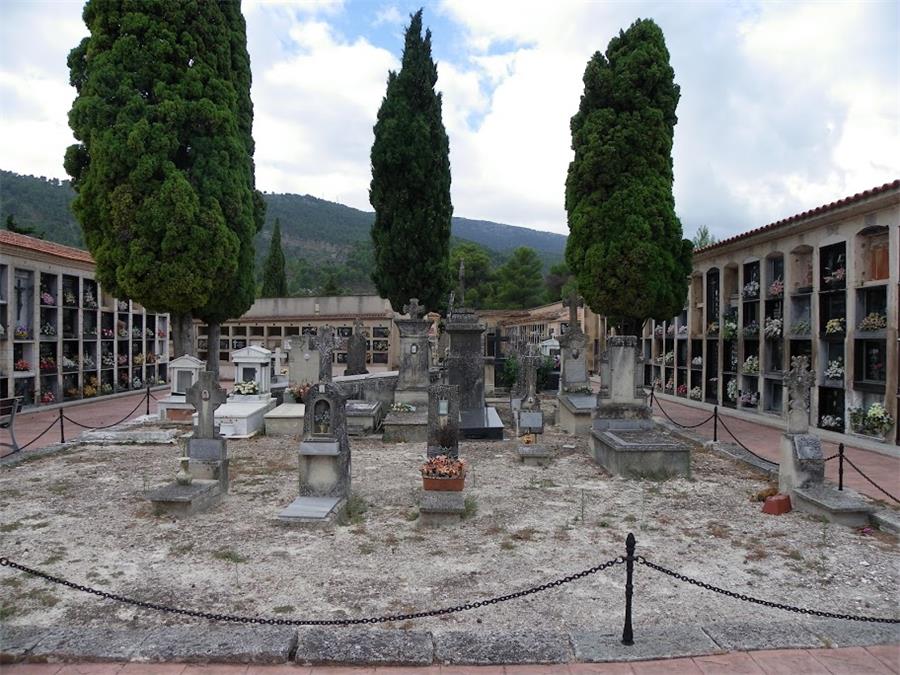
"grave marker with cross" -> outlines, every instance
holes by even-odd
[[[319,370],[319,382],[333,382],[332,370],[333,360],[333,354],[335,350],[345,343],[337,337],[334,328],[327,324],[319,330],[318,335],[315,340],[315,344],[319,354],[320,367]]]
[[[227,401],[227,394],[219,385],[214,373],[207,371],[199,372],[198,380],[187,390],[185,397],[186,401],[193,405],[198,414],[198,423],[193,437],[199,439],[213,439],[218,438],[215,429],[215,410]]]
[[[419,300],[416,298],[411,298],[408,304],[404,305],[403,310],[404,313],[409,315],[410,319],[417,320],[421,320],[426,311],[424,307],[419,305]]]

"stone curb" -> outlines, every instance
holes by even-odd
[[[391,629],[332,628],[320,627],[296,629],[284,626],[185,625],[141,629],[5,626],[0,634],[0,664],[23,662],[107,661],[280,664],[371,666],[484,665],[549,664],[575,662],[615,662],[686,657],[769,649],[812,649],[889,644],[900,645],[900,625],[876,624],[834,620],[820,620],[801,625],[794,622],[740,623],[713,623],[703,625],[635,628],[634,646],[621,645],[621,626],[572,632],[540,631],[406,631]]]

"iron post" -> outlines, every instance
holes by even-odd
[[[838,490],[843,492],[844,459],[844,444],[839,442],[838,451]]]
[[[714,413],[713,418],[714,422],[713,437],[713,441],[716,442],[718,441],[718,406],[714,406]]]
[[[63,409],[59,407],[58,412],[59,416],[60,432],[60,443],[64,443],[65,441],[64,422]]]
[[[151,386],[148,381],[146,388],[146,415],[149,416],[150,414],[150,406],[151,390]]]
[[[628,533],[626,540],[626,554],[625,558],[626,566],[625,605],[625,616],[623,633],[621,643],[627,646],[634,645],[632,623],[632,606],[633,584],[634,554],[636,543],[633,533]]]

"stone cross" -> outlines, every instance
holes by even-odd
[[[343,343],[336,337],[334,328],[327,324],[319,330],[316,339],[316,346],[318,350],[320,363],[319,374],[319,380],[323,382],[332,382],[333,378],[332,374],[333,352]]]
[[[523,408],[528,409],[539,406],[537,392],[537,371],[542,360],[539,347],[535,342],[528,345],[523,361],[525,390],[524,395]],[[532,334],[539,336],[536,332]]]
[[[448,320],[452,316],[454,307],[455,299],[455,291],[451,290],[449,296],[447,314]]]
[[[461,306],[465,306],[465,264],[463,259],[461,259],[459,269],[459,280],[460,302]]]
[[[419,305],[419,302],[417,298],[411,298],[409,304],[403,306],[403,312],[409,315],[412,320],[420,320],[425,313],[425,308]]]
[[[198,426],[194,438],[216,439],[214,412],[217,408],[226,402],[227,394],[219,385],[215,374],[208,371],[199,372],[198,380],[186,391],[185,401],[193,405],[198,414]]]
[[[784,385],[788,387],[789,397],[788,433],[805,433],[809,428],[808,418],[810,387],[815,383],[815,375],[809,370],[809,360],[807,356],[796,356],[791,358],[791,367],[784,377]]]
[[[576,293],[571,293],[563,302],[563,306],[568,308],[569,312],[569,316],[567,334],[573,331],[580,327],[578,320],[578,308],[583,306],[583,299],[579,298]]]
[[[274,364],[274,373],[276,377],[280,376],[282,373],[282,364],[287,358],[286,354],[280,348],[276,348],[273,356]]]

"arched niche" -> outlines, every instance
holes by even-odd
[[[886,281],[889,277],[889,228],[885,226],[872,225],[863,228],[856,234],[854,244],[854,260],[857,273],[857,280],[863,283],[882,280]]]
[[[723,270],[723,295],[729,308],[737,308],[740,295],[740,288],[739,283],[740,269],[738,263],[728,263]]]
[[[788,266],[788,270],[789,287],[785,290],[792,294],[798,294],[811,293],[813,288],[813,247],[809,245],[801,245],[794,248],[789,255]]]
[[[762,283],[765,285],[765,296],[770,299],[775,298],[780,298],[784,296],[785,264],[784,254],[779,251],[773,251],[766,255],[764,262],[764,274]]]

